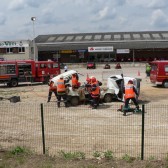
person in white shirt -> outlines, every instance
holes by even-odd
[[[64,69],[64,71],[67,72],[68,70],[68,68],[65,64]]]

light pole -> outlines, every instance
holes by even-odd
[[[34,62],[36,60],[35,49],[35,30],[34,23],[36,19],[36,17],[31,17],[31,19],[33,23],[33,47],[34,51],[33,49],[34,54],[33,52],[34,56]]]

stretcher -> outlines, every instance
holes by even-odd
[[[140,109],[134,108],[133,108],[128,105],[128,109],[127,107],[126,109],[124,105],[121,105],[121,108],[116,111],[118,111],[123,112],[123,116],[125,111],[125,113],[132,112],[134,114],[141,114],[142,112],[143,111],[139,108]]]

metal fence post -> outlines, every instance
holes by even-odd
[[[43,105],[41,102],[41,118],[42,132],[42,136],[43,150],[43,154],[45,154],[45,138],[44,125],[44,117],[43,113],[44,115],[43,110]]]
[[[143,103],[142,108],[142,128],[141,141],[141,160],[144,160],[144,126],[145,112],[145,106]]]

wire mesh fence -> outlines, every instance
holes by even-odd
[[[41,104],[33,103],[35,104],[21,103],[14,104],[10,103],[4,103],[0,104],[0,147],[9,149],[14,146],[25,146],[40,154],[46,152],[50,155],[57,155],[58,151],[73,152],[79,151],[85,153],[87,157],[92,157],[94,152],[98,151],[99,152],[112,151],[116,157],[121,157],[126,154],[136,157],[141,157],[143,145],[142,140],[143,136],[142,125],[144,122],[144,158],[148,158],[152,156],[156,158],[160,158],[165,157],[168,152],[168,130],[167,132],[168,120],[167,116],[168,110],[168,105],[155,105],[149,104],[145,105],[145,120],[142,122],[142,113],[128,113],[126,117],[119,110],[122,103],[110,103],[102,104],[96,109],[89,108],[89,105],[80,105],[77,107],[73,107],[65,108],[63,104],[62,104],[61,108],[57,108],[56,103],[52,102],[51,103]]]

